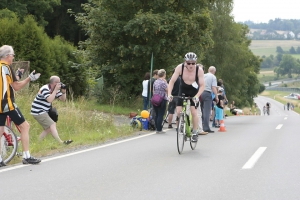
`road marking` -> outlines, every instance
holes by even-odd
[[[252,156],[246,163],[242,168],[243,169],[249,169],[253,168],[253,167],[263,153],[266,149],[268,147],[260,147]]]
[[[112,143],[95,147],[79,151],[78,151],[71,153],[59,156],[53,157],[46,159],[42,159],[42,162],[40,163],[43,163],[54,160],[79,154],[95,150],[111,146],[123,143],[134,140],[149,136],[156,134],[156,131],[140,136],[135,137]],[[9,171],[20,168],[31,166],[32,165],[17,165],[12,167],[1,169],[0,168],[0,173],[2,173],[8,171]],[[165,129],[165,131],[171,130],[169,129]]]
[[[281,128],[283,125],[284,124],[280,124],[275,128],[277,129],[281,129]]]
[[[286,117],[283,119],[286,120],[288,118]]]

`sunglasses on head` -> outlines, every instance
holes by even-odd
[[[187,63],[187,65],[195,65],[197,63]]]

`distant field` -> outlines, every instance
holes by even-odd
[[[281,46],[284,51],[287,51],[293,46],[296,50],[299,45],[300,48],[300,40],[252,40],[250,47],[251,51],[256,55],[261,56],[265,55],[266,56],[270,56],[272,53],[274,56],[278,53],[276,53],[276,48],[277,46]],[[298,55],[292,55],[296,58],[299,59],[300,57],[299,53]]]

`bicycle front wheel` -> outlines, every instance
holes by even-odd
[[[185,115],[181,114],[178,122],[177,133],[177,145],[178,153],[181,154],[183,150],[185,139],[185,125],[184,116]]]
[[[190,146],[192,150],[193,150],[196,148],[197,144],[198,141],[194,142],[192,142],[191,138],[190,140]]]
[[[3,160],[6,164],[10,162],[16,154],[18,146],[17,136],[15,134],[8,126],[5,126],[4,129],[4,133],[3,133],[1,138],[0,139],[1,144],[0,145],[0,153]]]

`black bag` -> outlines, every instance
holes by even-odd
[[[55,122],[59,121],[58,120],[58,113],[56,108],[55,107],[51,107],[49,111],[48,112],[49,117]]]

